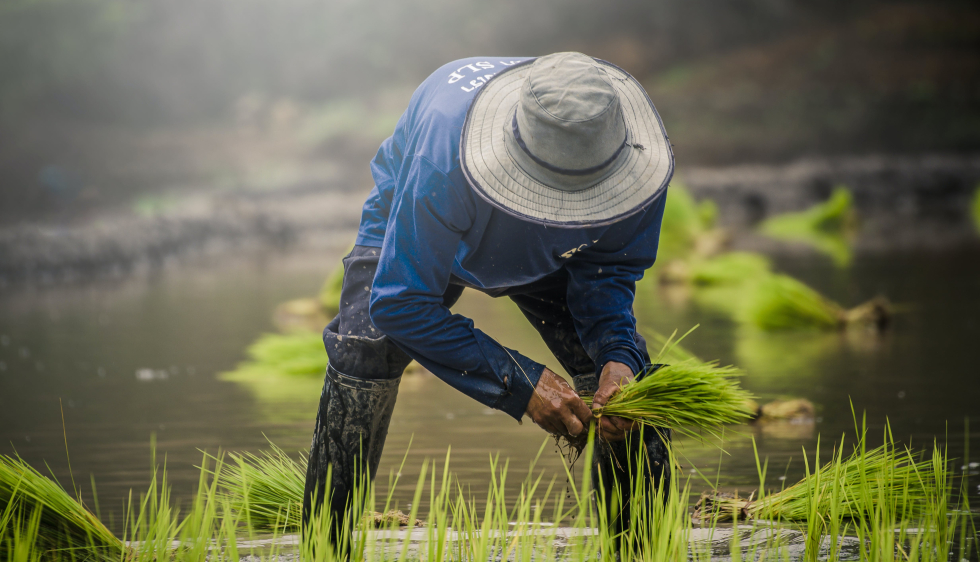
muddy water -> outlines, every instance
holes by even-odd
[[[276,302],[315,293],[342,249],[314,254],[228,259],[213,263],[175,266],[152,277],[80,287],[8,288],[0,291],[0,453],[16,452],[39,468],[46,461],[63,484],[70,485],[65,438],[75,482],[88,497],[94,475],[102,509],[117,514],[128,489],[143,490],[149,479],[151,438],[166,464],[177,496],[187,497],[196,482],[201,450],[262,450],[268,438],[290,452],[307,448],[321,382],[320,377],[228,382],[218,376],[241,361],[246,344],[272,328],[269,315]],[[819,433],[826,444],[854,428],[849,404],[866,413],[874,437],[880,434],[887,417],[897,438],[921,447],[947,435],[952,455],[964,456],[964,418],[980,419],[980,388],[977,355],[980,342],[980,251],[860,257],[845,271],[818,257],[776,258],[778,267],[810,283],[841,303],[852,305],[880,293],[905,306],[889,332],[880,337],[870,334],[761,336],[740,332],[723,312],[725,295],[712,298],[645,284],[639,288],[637,315],[643,328],[664,332],[702,324],[687,344],[698,355],[747,368],[744,385],[766,400],[784,396],[808,397],[818,408],[815,424],[791,424],[737,429],[725,455],[691,441],[680,443],[685,475],[697,468],[726,488],[752,489],[758,484],[750,438],[754,436],[762,455],[770,458],[769,484],[777,486],[783,473],[791,481],[803,475],[802,450],[813,451]],[[408,449],[408,458],[396,496],[407,503],[424,458],[443,459],[451,446],[453,470],[480,496],[487,486],[490,456],[510,458],[512,475],[522,473],[544,444],[539,466],[563,483],[560,458],[539,428],[485,408],[428,374],[404,378],[378,480],[385,482]],[[467,293],[456,308],[506,345],[521,349],[538,361],[557,366],[535,333],[510,302]],[[975,422],[971,450],[980,451],[980,430]]]

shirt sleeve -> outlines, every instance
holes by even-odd
[[[593,359],[598,374],[609,361],[620,362],[630,367],[635,376],[644,368],[645,350],[641,351],[636,342],[636,322],[633,312],[636,283],[655,262],[666,194],[646,212],[648,218],[642,221],[635,232],[623,233],[611,232],[610,240],[602,239],[596,246],[579,251],[565,266],[569,274],[567,298],[569,309],[575,321],[576,330],[587,353]]]
[[[370,311],[373,323],[408,354],[445,382],[487,406],[504,411],[516,419],[521,419],[544,367],[513,350],[505,348],[474,326],[472,320],[451,312],[443,304],[443,296],[448,286],[457,248],[464,232],[470,227],[475,211],[473,201],[457,191],[455,183],[425,159],[417,156],[409,173],[405,189],[395,196],[371,296]]]

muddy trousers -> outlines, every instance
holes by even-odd
[[[369,314],[370,292],[380,253],[380,248],[356,246],[344,260],[345,274],[341,293],[339,314],[324,328],[323,339],[329,362],[320,401],[310,453],[304,493],[303,520],[304,532],[311,517],[327,505],[330,511],[332,540],[339,543],[344,526],[351,529],[360,510],[351,504],[356,484],[375,477],[384,445],[401,375],[412,359],[372,324]],[[598,385],[595,365],[581,344],[566,304],[567,274],[562,270],[532,284],[485,292],[495,297],[507,296],[514,302],[539,333],[560,364],[573,378],[576,389],[581,393],[594,392]],[[637,456],[628,453],[626,442],[597,444],[594,456],[593,479],[599,496],[621,498],[619,502],[609,502],[607,518],[614,532],[622,532],[628,522],[633,478],[640,478],[654,485],[669,474],[666,447],[658,432],[648,431],[631,439],[631,451],[642,450],[645,468],[637,471]],[[452,280],[442,301],[449,308],[458,300],[465,286]],[[637,345],[646,354],[646,342],[637,334]],[[669,437],[669,430],[660,433]]]

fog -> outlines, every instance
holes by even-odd
[[[655,101],[674,143],[679,166],[787,162],[814,156],[972,153],[980,144],[980,13],[971,2],[805,2],[789,0],[618,0],[600,3],[576,0],[474,2],[430,0],[5,0],[0,13],[0,224],[71,221],[112,205],[135,206],[148,196],[240,185],[265,187],[319,181],[322,169],[342,167],[348,177],[323,189],[362,189],[371,182],[366,165],[380,141],[390,133],[413,88],[440,64],[467,56],[537,55],[573,49],[614,62],[639,78]]]

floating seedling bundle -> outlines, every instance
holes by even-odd
[[[5,560],[17,558],[7,549],[16,549],[17,545],[30,544],[34,553],[43,553],[46,559],[62,558],[68,560],[123,560],[126,548],[102,523],[99,519],[54,481],[42,475],[21,459],[0,455],[0,558]]]
[[[837,186],[827,201],[813,206],[803,211],[778,215],[767,220],[762,225],[763,232],[776,236],[784,235],[789,236],[796,233],[810,231],[833,232],[840,233],[853,229],[857,221],[857,217],[850,191],[845,186]]]
[[[264,334],[245,350],[250,359],[238,366],[235,373],[252,372],[293,375],[322,375],[326,367],[327,357],[323,344],[322,337],[318,332],[298,331],[286,334]]]
[[[767,258],[759,254],[748,252],[729,252],[705,259],[697,259],[689,261],[675,260],[666,265],[662,271],[660,277],[661,282],[668,283],[674,282],[689,283],[700,286],[736,285],[761,278],[770,274],[771,266]]]
[[[828,200],[803,211],[778,215],[767,220],[761,226],[761,231],[768,236],[777,239],[804,243],[828,255],[840,266],[847,266],[851,260],[851,240],[857,225],[857,214],[854,208],[852,195],[846,187],[838,186]]]
[[[694,358],[674,364],[652,368],[636,381],[625,385],[602,407],[593,409],[595,416],[615,416],[634,421],[655,428],[669,428],[680,433],[697,438],[704,433],[720,438],[720,428],[725,425],[748,422],[755,415],[747,406],[753,396],[738,385],[739,370],[733,366],[722,367],[713,362],[700,362]],[[584,395],[583,400],[591,406],[593,397]]]
[[[886,326],[892,314],[892,307],[886,298],[878,297],[852,309],[845,309],[833,301],[823,296],[802,282],[784,275],[771,275],[755,283],[745,298],[744,308],[740,319],[763,330],[771,331],[801,329],[838,330],[854,325],[869,325],[880,329]]]

